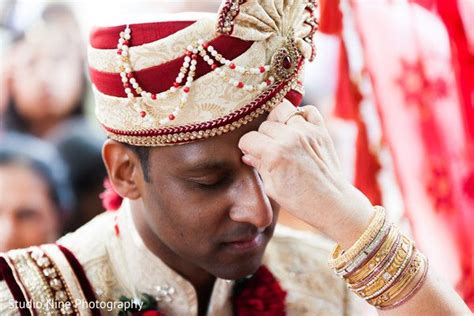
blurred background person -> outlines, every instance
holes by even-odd
[[[73,13],[67,3],[50,3],[41,10],[40,18],[33,18],[33,22],[23,30],[11,22],[11,30],[13,41],[6,58],[8,62],[4,77],[7,97],[6,108],[3,118],[5,130],[28,133],[48,141],[56,146],[70,171],[70,180],[73,186],[73,191],[78,202],[68,221],[64,226],[66,232],[74,230],[102,211],[99,195],[101,191],[105,170],[101,157],[101,147],[104,137],[87,116],[88,87],[84,67],[85,46],[83,44],[79,26]]]
[[[4,118],[6,129],[30,133],[41,138],[46,138],[52,130],[67,119],[83,116],[84,110],[83,106],[86,90],[86,80],[83,70],[83,61],[84,49],[78,36],[78,27],[71,12],[65,6],[54,5],[46,7],[43,13],[43,17],[31,27],[23,32],[15,35],[13,43],[8,53],[5,74],[9,91],[9,100]]]
[[[69,170],[69,177],[77,203],[64,228],[64,232],[70,232],[75,230],[103,211],[102,205],[99,195],[103,190],[103,182],[106,175],[105,167],[102,159],[101,152],[104,137],[95,136],[91,128],[84,128],[82,119],[73,119],[65,122],[58,127],[50,136],[50,140],[56,147]]]
[[[13,249],[54,242],[60,236],[64,222],[74,206],[74,198],[68,178],[68,170],[58,153],[52,145],[30,136],[13,133],[9,133],[0,138],[0,252]]]

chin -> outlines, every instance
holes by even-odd
[[[273,234],[273,227],[262,235],[263,238],[260,244],[254,248],[246,249],[235,249],[227,248],[221,249],[220,255],[214,256],[215,260],[210,263],[210,268],[206,271],[219,278],[229,280],[235,280],[243,278],[253,274],[259,269],[262,264],[262,260],[267,246]]]
[[[246,264],[234,267],[227,267],[222,271],[218,271],[218,272],[215,276],[222,279],[231,280],[237,280],[251,275],[255,273],[261,265],[261,261],[254,263],[246,263]]]
[[[251,255],[236,259],[231,262],[222,263],[214,267],[210,273],[219,278],[229,280],[235,280],[243,278],[253,274],[257,271],[262,264],[263,252]]]

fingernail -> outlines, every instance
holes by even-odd
[[[242,155],[242,160],[245,164],[252,165],[250,157],[248,155],[244,155],[243,157]]]

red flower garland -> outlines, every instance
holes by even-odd
[[[122,203],[123,199],[113,188],[111,183],[108,178],[105,178],[103,184],[105,189],[99,196],[102,201],[102,204],[105,210],[110,211],[114,211],[119,209]]]
[[[237,281],[234,287],[234,293],[232,300],[234,311],[234,315],[239,316],[282,316],[286,315],[285,301],[287,294],[281,287],[278,281],[269,270],[269,269],[262,265],[251,278]],[[123,312],[123,315],[148,316],[165,316],[165,314],[157,310],[157,306],[152,304],[152,309],[136,312]]]
[[[236,316],[281,316],[285,315],[285,299],[287,294],[281,287],[277,279],[273,275],[265,266],[261,266],[251,279],[246,280],[242,290],[234,295],[233,300],[234,311]]]
[[[147,310],[149,311],[144,311],[139,313],[139,314],[136,315],[138,316],[164,316],[166,315],[160,312],[161,311],[151,310]]]

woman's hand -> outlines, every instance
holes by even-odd
[[[253,131],[244,135],[239,142],[239,146],[243,153],[243,162],[257,169],[263,180],[266,193],[286,210],[329,236],[338,242],[344,247],[349,247],[362,234],[370,221],[372,212],[372,206],[366,197],[346,180],[342,174],[337,156],[332,142],[319,111],[313,106],[305,106],[302,113],[294,115],[297,109],[288,100],[284,101],[269,114],[267,121],[263,122],[258,131]]]
[[[373,212],[372,206],[366,197],[346,180],[341,173],[338,160],[331,140],[325,127],[321,116],[314,106],[305,106],[302,115],[292,115],[296,110],[287,100],[271,111],[267,121],[261,124],[259,130],[247,133],[241,139],[239,145],[244,154],[242,160],[247,164],[256,168],[262,177],[267,194],[289,212],[312,225],[339,243],[343,248],[348,249],[362,234],[369,224]],[[378,312],[381,315],[470,315],[469,310],[452,288],[440,280],[430,270],[423,285],[417,294],[403,305],[391,310]]]

